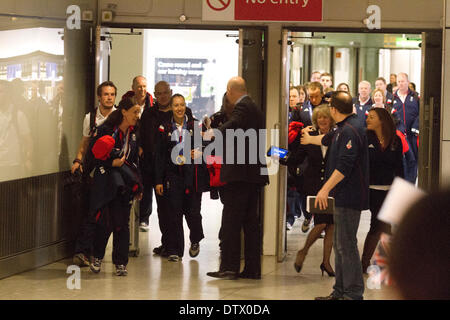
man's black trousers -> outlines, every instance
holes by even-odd
[[[224,186],[221,195],[224,204],[222,217],[221,236],[221,262],[220,271],[240,272],[241,234],[243,228],[245,244],[244,250],[245,260],[245,266],[243,272],[256,275],[261,275],[261,230],[259,210],[259,201],[261,186],[256,184],[241,182],[234,182]]]

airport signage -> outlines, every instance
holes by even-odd
[[[276,21],[309,22],[321,22],[323,19],[323,0],[203,0],[202,17],[204,21],[251,21],[272,22]]]

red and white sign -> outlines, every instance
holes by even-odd
[[[299,21],[320,22],[323,18],[323,0],[203,0],[203,12],[202,16],[205,21],[286,21]]]
[[[203,0],[202,7],[202,19],[206,21],[234,21],[234,16],[235,0]]]
[[[207,5],[213,10],[218,11],[222,11],[228,8],[231,2],[231,0],[206,0]]]

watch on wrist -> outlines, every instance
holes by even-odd
[[[79,159],[77,158],[73,160],[73,164],[78,163],[81,165],[82,165],[82,161]]]

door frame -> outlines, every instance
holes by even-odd
[[[260,98],[261,104],[261,109],[266,120],[267,100],[266,90],[267,78],[267,62],[266,55],[268,51],[268,26],[260,25],[254,25],[250,26],[246,25],[235,25],[231,26],[223,25],[211,25],[207,24],[197,25],[177,25],[155,24],[142,24],[120,23],[101,23],[97,28],[95,46],[96,50],[95,54],[96,86],[100,85],[98,82],[100,70],[99,66],[100,56],[99,52],[101,37],[101,30],[107,28],[113,29],[117,28],[124,29],[154,29],[177,30],[227,30],[239,32],[238,42],[239,48],[239,67],[238,74],[242,75],[242,65],[244,45],[242,41],[239,41],[242,37],[244,29],[251,30],[261,30],[264,35],[262,60],[263,66],[263,74],[261,80],[261,94]],[[265,191],[263,187],[260,196],[258,208],[261,228],[261,237],[263,237],[264,223],[264,207]],[[262,251],[263,243],[261,240],[261,253]],[[108,62],[108,68],[110,68],[110,64]],[[108,69],[108,76],[110,73]],[[244,251],[242,246],[242,252]]]
[[[418,34],[422,35],[428,32],[442,32],[442,29],[437,29],[433,28],[427,29],[390,29],[370,30],[363,28],[344,28],[322,27],[305,27],[283,26],[282,30],[287,30],[290,32],[310,32],[333,33],[357,33],[368,34],[372,33],[385,34],[400,34],[404,33],[413,34]],[[430,180],[430,170],[422,170],[422,172],[427,172],[427,176],[419,176],[419,186],[426,185],[425,182]],[[424,127],[424,114],[425,110],[421,107],[425,104],[421,100],[419,113],[420,119],[419,127]],[[427,148],[429,154],[440,154],[442,150],[440,146],[434,145],[435,148],[439,146],[439,150]],[[282,236],[278,236],[277,238],[279,242],[276,248],[281,248],[283,243],[287,240]],[[423,78],[426,72],[424,63],[422,63],[421,77]],[[420,97],[425,97],[424,90],[425,86],[422,83]],[[280,119],[280,127],[287,126],[287,121],[283,122],[281,117]],[[418,168],[423,167],[422,163],[424,159],[419,158]],[[288,91],[280,92],[280,98],[284,95],[289,95]],[[422,138],[422,135],[420,141],[428,141],[429,139]],[[439,111],[442,109],[442,101],[440,101]],[[424,57],[424,49],[422,46],[422,54]],[[434,112],[435,116],[441,116],[441,114],[437,114]],[[442,88],[442,79],[439,87]],[[438,120],[433,123],[442,123]],[[441,166],[434,164],[435,168]],[[304,68],[308,69],[311,67],[307,66]],[[419,144],[419,155],[421,149]],[[279,221],[281,221],[282,217],[279,217]],[[280,106],[282,109],[282,105],[280,101]],[[355,74],[358,75],[357,69]],[[431,105],[429,101],[427,105]],[[281,209],[279,205],[277,209]],[[427,116],[427,121],[430,119]],[[283,40],[283,33],[281,37]],[[279,210],[280,216],[282,214]],[[286,235],[284,231],[283,235]],[[283,70],[281,70],[282,74]]]

